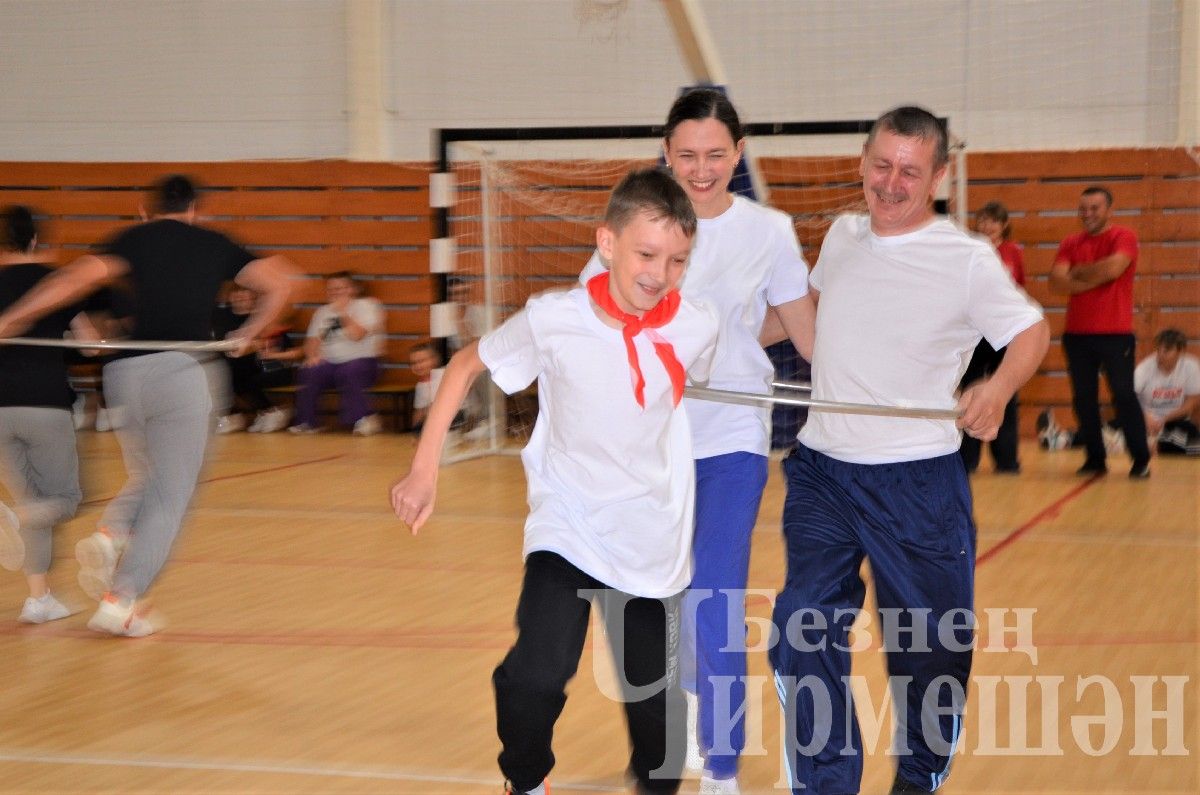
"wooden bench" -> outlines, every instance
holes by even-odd
[[[415,393],[415,385],[386,384],[372,387],[365,391],[374,404],[375,413],[392,417],[392,429],[397,433],[410,431]],[[336,414],[335,392],[325,391],[318,403],[318,414],[323,416]],[[290,400],[294,406],[295,397],[300,387],[294,385],[272,388],[265,390],[270,395]]]

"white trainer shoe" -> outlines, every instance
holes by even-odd
[[[68,617],[77,611],[71,609],[59,602],[51,593],[47,592],[44,596],[37,598],[31,596],[26,599],[18,620],[23,623],[34,624],[40,624]]]
[[[217,422],[216,429],[216,434],[226,434],[242,430],[245,426],[245,418],[240,414],[231,414],[219,418]]]
[[[80,565],[78,580],[81,587],[90,598],[99,600],[111,589],[113,577],[117,563],[126,545],[125,539],[118,538],[105,528],[102,528],[77,543],[75,550],[76,558]]]
[[[292,415],[289,410],[277,407],[259,413],[254,421],[247,430],[251,433],[271,433],[279,431],[286,427]]]
[[[685,690],[684,692],[687,710],[686,727],[686,743],[685,770],[695,773],[704,770],[704,759],[699,746],[698,737],[698,695]]]
[[[145,637],[158,631],[161,627],[146,616],[138,614],[136,602],[132,602],[127,605],[122,605],[110,596],[105,596],[100,602],[97,611],[87,623],[88,629],[117,636],[132,637]]]
[[[380,433],[382,429],[378,415],[371,414],[363,417],[356,422],[353,429],[353,435],[368,436]]]
[[[740,791],[737,778],[719,779],[715,779],[706,775],[701,778],[698,791],[698,795],[740,795]]]
[[[311,426],[302,423],[288,427],[289,433],[300,435],[320,433],[324,428]]]
[[[13,510],[0,501],[0,567],[12,571],[20,569],[24,563],[25,551],[25,545],[19,531],[20,525],[19,519]]]

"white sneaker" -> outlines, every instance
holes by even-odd
[[[299,424],[288,427],[288,432],[295,434],[315,434],[321,432],[322,428],[310,426],[306,424]]]
[[[126,545],[126,541],[115,537],[111,532],[102,528],[77,543],[75,550],[77,560],[80,565],[78,580],[81,587],[90,598],[99,600],[111,589],[113,577],[118,560]]]
[[[31,596],[26,599],[18,620],[23,623],[40,624],[70,616],[76,611],[69,608],[57,600],[51,593],[47,592],[44,596],[37,598]]]
[[[719,779],[715,779],[706,775],[701,778],[698,791],[698,795],[740,795],[740,791],[737,778]]]
[[[216,427],[216,433],[221,434],[225,434],[242,430],[245,426],[245,418],[240,414],[230,414],[219,418]]]
[[[356,422],[353,429],[353,435],[368,436],[380,433],[382,429],[378,415],[371,414],[363,417]]]
[[[289,410],[282,408],[272,408],[258,414],[255,420],[247,430],[252,433],[271,433],[279,431],[286,427],[291,415]]]
[[[699,772],[704,770],[704,759],[699,746],[698,737],[698,695],[685,690],[684,693],[687,710],[686,727],[686,744],[685,769],[692,772]]]
[[[139,614],[136,609],[136,603],[132,602],[124,606],[110,597],[105,596],[100,602],[96,612],[88,622],[87,626],[94,631],[107,633],[112,635],[128,637],[146,637],[162,628],[147,617]]]
[[[12,571],[20,569],[24,563],[25,551],[25,545],[19,531],[20,525],[19,519],[13,510],[0,501],[0,567]]]
[[[75,430],[82,430],[87,423],[87,415],[86,408],[87,398],[85,394],[78,394],[72,405],[72,411],[73,423]]]

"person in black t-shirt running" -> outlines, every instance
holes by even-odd
[[[166,561],[199,478],[216,408],[223,408],[222,372],[217,357],[166,350],[157,352],[127,351],[104,367],[104,388],[107,405],[120,411],[119,435],[128,473],[127,485],[105,510],[100,529],[77,546],[81,585],[101,602],[87,626],[97,631],[135,637],[150,634],[158,628],[139,603]],[[225,236],[196,225],[196,188],[187,177],[176,175],[162,179],[155,188],[152,218],[117,235],[96,253],[84,256],[42,281],[26,297],[0,315],[0,337],[20,335],[36,319],[91,292],[110,279],[125,279],[133,299],[131,340],[201,341],[211,339],[213,312],[222,283],[232,279],[261,295],[257,309],[233,335],[245,350],[288,303],[292,266],[280,257],[258,258]]]

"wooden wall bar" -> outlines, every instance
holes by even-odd
[[[341,161],[262,161],[229,163],[0,163],[0,204],[26,204],[34,208],[42,219],[44,242],[54,260],[65,262],[138,220],[148,186],[164,174],[181,173],[194,177],[205,189],[199,209],[205,224],[230,235],[257,253],[280,253],[290,258],[307,277],[295,288],[292,327],[302,331],[316,306],[324,302],[323,274],[351,269],[363,278],[367,293],[383,302],[387,311],[388,346],[383,383],[408,383],[407,354],[410,344],[429,335],[429,306],[436,298],[428,264],[430,217],[428,190],[429,164],[364,163]]]
[[[359,163],[340,161],[228,163],[0,163],[0,204],[29,203],[45,217],[47,243],[61,262],[136,220],[145,188],[164,173],[193,174],[207,189],[201,209],[210,224],[257,251],[285,253],[310,277],[297,288],[294,323],[300,327],[323,300],[322,274],[347,268],[363,275],[369,292],[388,306],[388,382],[408,382],[407,351],[413,341],[428,336],[429,306],[435,299],[434,282],[428,271],[428,243],[431,231],[428,191],[429,163]],[[1056,407],[1069,422],[1070,391],[1059,341],[1066,300],[1049,292],[1046,278],[1060,240],[1080,228],[1074,211],[1082,188],[1097,182],[1115,193],[1116,222],[1135,228],[1142,244],[1136,286],[1136,324],[1140,357],[1148,354],[1154,332],[1175,325],[1200,343],[1200,165],[1195,151],[1167,148],[1039,152],[971,153],[967,159],[969,211],[993,199],[1006,203],[1012,216],[1014,240],[1024,246],[1030,294],[1046,307],[1055,341],[1037,377],[1022,391],[1025,430],[1033,430],[1032,416],[1045,407]],[[571,283],[588,256],[614,168],[590,164],[574,173],[558,162],[546,169],[531,161],[511,169],[521,187],[505,189],[503,206],[490,232],[520,263],[507,278],[504,301],[518,307],[530,293]],[[835,213],[861,207],[856,158],[770,158],[758,162],[771,187],[772,203],[792,215],[807,257],[814,262],[825,230]],[[453,212],[461,273],[469,279],[482,269],[479,192],[465,191]],[[571,219],[547,216],[547,199],[557,191],[570,199]],[[466,164],[458,171],[459,184],[478,181],[477,170]]]

